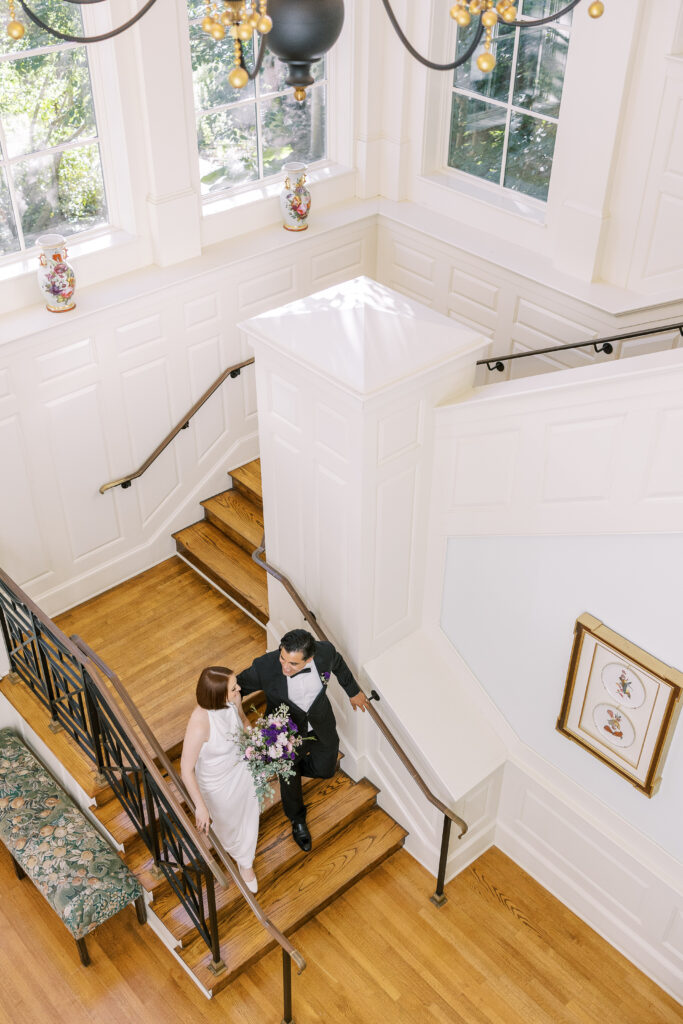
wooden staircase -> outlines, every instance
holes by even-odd
[[[313,849],[305,854],[291,837],[291,824],[282,811],[279,796],[262,817],[254,867],[259,881],[258,899],[267,916],[284,934],[290,935],[363,876],[402,847],[407,832],[376,805],[377,789],[366,778],[355,784],[339,767],[333,779],[303,780]],[[217,977],[210,970],[211,954],[166,879],[155,876],[153,861],[147,849],[110,789],[98,793],[95,815],[116,841],[124,846],[123,858],[153,899],[151,909],[177,942],[176,952],[203,987],[214,995],[277,944],[255,917],[235,886],[216,888],[221,954],[227,970]]]
[[[291,837],[291,825],[282,810],[279,795],[262,815],[255,864],[259,887],[257,898],[272,923],[288,936],[381,862],[402,847],[407,832],[376,805],[377,790],[366,778],[355,784],[340,768],[332,779],[303,780],[313,849],[305,854]],[[153,898],[151,909],[176,941],[176,952],[204,988],[215,994],[277,944],[252,913],[235,885],[216,889],[221,954],[227,970],[216,977],[210,970],[211,954],[165,877],[158,877],[150,853],[109,788],[97,791],[95,815],[123,849],[122,857]],[[268,621],[266,573],[251,560],[251,552],[262,543],[263,527],[260,463],[256,460],[230,473],[233,488],[202,502],[206,518],[174,534],[179,553],[262,624]],[[180,744],[176,741],[167,752],[179,774]],[[262,696],[253,718],[263,710],[262,694],[249,697],[247,710]]]
[[[251,554],[261,543],[263,532],[263,508],[259,459],[255,460],[229,473],[233,488],[201,502],[205,518],[173,534],[178,553],[202,573],[259,622],[265,625],[268,620],[268,607],[266,573],[251,559]]]

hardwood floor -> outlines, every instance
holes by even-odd
[[[58,616],[54,621],[67,635],[78,634],[119,676],[164,748],[169,751],[181,742],[189,715],[195,705],[195,687],[200,671],[208,665],[225,665],[239,671],[248,666],[255,657],[265,652],[265,632],[204,580],[180,559],[174,556],[140,575]]]
[[[439,911],[427,901],[434,881],[404,850],[394,855],[296,933],[296,944],[309,962],[304,975],[294,978],[294,1008],[296,1024],[416,1024],[682,1024],[683,1009],[497,849],[491,849],[445,889],[450,901]],[[82,969],[69,934],[30,882],[17,880],[5,850],[0,847],[0,1024],[46,1024],[67,1019],[70,1024],[132,1024],[156,1020],[169,1024],[276,1024],[282,1017],[280,951],[271,954],[208,1002],[148,928],[138,927],[132,906],[100,927],[88,940],[93,964]]]

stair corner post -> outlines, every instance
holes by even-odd
[[[287,577],[339,646],[354,673],[421,625],[437,406],[468,393],[474,385],[477,357],[489,342],[479,333],[367,277],[359,277],[253,318],[240,325],[255,354],[260,454],[268,561]],[[356,715],[343,698],[335,708],[340,736],[347,750],[355,748],[362,757],[370,743],[365,714]],[[270,639],[274,640],[296,624],[291,598],[269,577]]]
[[[292,1014],[292,989],[291,966],[291,958],[287,950],[282,948],[283,974],[283,1016],[281,1024],[295,1024]]]
[[[444,819],[439,863],[436,888],[434,894],[430,897],[430,901],[437,907],[441,907],[447,902],[447,898],[444,893],[445,876],[449,846],[451,827],[451,820],[448,816],[444,814]]]

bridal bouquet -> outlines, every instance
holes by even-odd
[[[260,717],[255,724],[246,728],[241,740],[241,749],[253,782],[261,807],[265,800],[273,791],[271,780],[276,777],[287,778],[294,774],[293,764],[298,750],[303,742],[303,737],[299,734],[297,726],[289,716],[288,708],[283,703],[270,715]]]

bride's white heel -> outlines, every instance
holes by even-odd
[[[258,882],[253,869],[240,867],[239,865],[239,870],[242,878],[250,891],[254,894],[256,894],[258,890]],[[247,871],[251,870],[253,877],[250,879],[245,876],[245,870]]]

